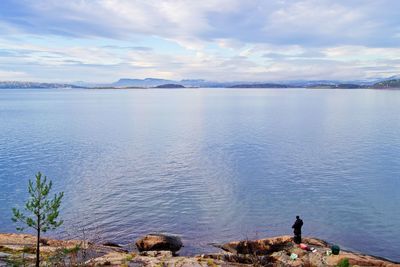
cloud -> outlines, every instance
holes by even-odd
[[[32,77],[26,73],[19,71],[18,71],[0,70],[0,80],[14,81],[12,80],[19,81],[29,79]]]
[[[359,46],[339,46],[327,48],[322,51],[327,57],[338,60],[343,60],[347,61],[352,60],[377,61],[382,60],[396,59],[400,59],[400,48],[396,47],[397,48],[382,48]]]
[[[42,79],[109,81],[120,77],[201,78],[220,80],[268,80],[304,78],[313,79],[333,78],[337,79],[364,78],[375,76],[387,76],[399,71],[399,40],[400,28],[398,24],[400,4],[397,0],[340,0],[336,1],[320,0],[273,0],[269,1],[213,0],[194,1],[186,0],[154,0],[140,1],[118,0],[71,0],[67,1],[45,0],[0,0],[0,69],[24,73]]]
[[[297,44],[324,45],[341,44],[394,46],[398,45],[397,37],[399,33],[398,21],[400,2],[393,0],[374,1],[370,0],[336,1],[321,0],[283,1],[261,1],[257,0],[243,1],[236,0],[170,1],[158,1],[154,0],[140,1],[117,0],[79,1],[75,0],[65,1],[45,0],[41,1],[25,0],[1,1],[1,15],[5,24],[25,32],[39,34],[49,34],[82,37],[102,37],[128,39],[134,35],[154,35],[176,41],[182,44],[205,42],[220,39],[229,39],[245,42],[264,42],[276,44]]]
[[[233,80],[275,81],[280,80],[309,79],[337,79],[341,80],[370,78],[394,75],[400,72],[400,50],[396,48],[371,48],[359,46],[341,46],[317,49],[298,46],[251,45],[236,49],[231,53],[225,54],[218,50],[192,51],[188,53],[167,53],[154,49],[131,47],[114,45],[104,46],[74,46],[60,47],[56,45],[45,44],[41,45],[23,44],[16,44],[12,42],[0,42],[0,69],[12,68],[27,73],[39,80],[64,81],[83,80],[95,82],[109,82],[124,77],[133,77],[140,78],[153,77],[174,79],[195,78],[203,78],[226,81]],[[10,76],[3,75],[2,79]]]

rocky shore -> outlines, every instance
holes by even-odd
[[[191,256],[179,256],[177,253],[183,244],[178,237],[154,234],[145,236],[135,242],[137,249],[130,251],[111,243],[97,244],[81,240],[58,240],[45,238],[41,239],[41,255],[43,266],[152,266],[156,267],[169,266],[304,266],[382,266],[389,267],[400,266],[400,264],[381,258],[348,251],[342,251],[337,255],[331,254],[331,245],[324,241],[316,238],[304,238],[301,245],[295,244],[290,236],[281,236],[255,240],[235,241],[215,246],[221,249],[221,253],[206,254]],[[36,240],[34,236],[25,234],[0,234],[0,266],[29,266],[33,264]]]

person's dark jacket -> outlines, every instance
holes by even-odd
[[[294,234],[299,235],[301,235],[301,228],[303,225],[303,221],[300,219],[296,219],[296,220],[292,227],[294,230]]]

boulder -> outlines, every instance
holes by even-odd
[[[145,251],[172,251],[173,253],[178,251],[183,245],[181,240],[179,237],[167,235],[159,234],[150,234],[145,236],[138,239],[135,243],[137,247],[140,252]]]

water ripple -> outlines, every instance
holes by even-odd
[[[181,235],[185,243],[184,254],[213,250],[208,243],[244,238],[251,238],[291,233],[290,227],[295,215],[300,214],[305,220],[304,231],[306,235],[319,236],[348,248],[399,260],[400,245],[396,238],[400,233],[399,195],[400,153],[400,92],[364,90],[350,91],[276,90],[186,90],[108,91],[66,90],[60,91],[38,90],[2,90],[0,97],[0,218],[9,218],[11,207],[22,204],[25,197],[27,180],[39,169],[54,180],[55,190],[65,191],[62,213],[66,225],[56,234],[79,236],[84,228],[88,235],[126,244],[132,243],[138,236],[150,232],[165,232]],[[1,220],[0,231],[13,231],[15,227],[7,220]]]

